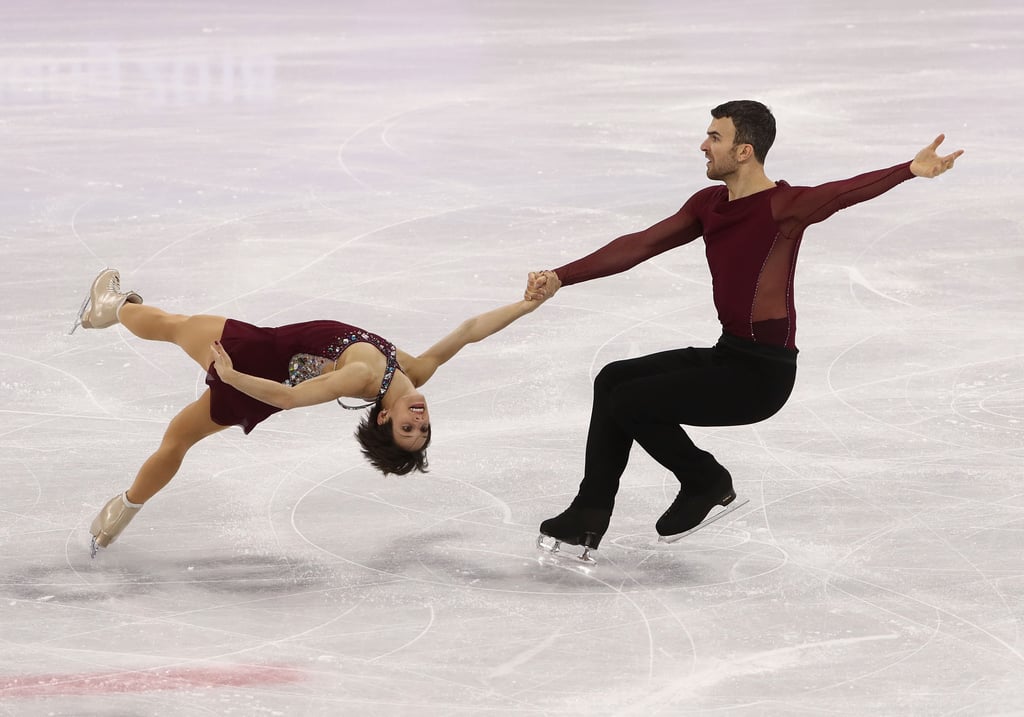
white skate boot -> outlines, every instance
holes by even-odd
[[[84,328],[105,328],[118,323],[118,312],[124,303],[143,304],[142,296],[133,291],[123,292],[120,287],[120,278],[118,270],[109,268],[102,271],[96,278],[93,283],[89,294],[83,302],[76,322],[72,328],[70,334],[80,325]]]
[[[127,500],[125,493],[120,493],[109,501],[107,503],[93,521],[90,530],[92,536],[91,549],[91,555],[94,559],[100,547],[106,547],[116,539],[139,511],[143,505],[131,503]]]

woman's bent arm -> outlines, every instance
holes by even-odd
[[[214,365],[220,378],[223,382],[260,401],[285,410],[328,402],[341,397],[359,398],[366,394],[370,385],[375,386],[371,369],[363,363],[347,364],[337,370],[292,386],[243,373],[234,369],[230,358],[219,343],[215,342],[212,348],[214,355]]]

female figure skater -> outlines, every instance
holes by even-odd
[[[171,314],[143,303],[139,293],[121,290],[119,272],[107,268],[96,278],[80,312],[77,327],[104,328],[119,323],[140,338],[175,343],[207,372],[207,390],[170,421],[159,448],[143,464],[130,487],[110,500],[91,523],[92,555],[115,540],[143,505],[175,476],[187,451],[199,441],[232,425],[240,425],[247,435],[256,425],[278,411],[348,398],[363,399],[371,403],[350,408],[370,408],[355,432],[366,458],[383,473],[405,474],[428,467],[425,450],[431,439],[430,417],[425,398],[418,390],[440,367],[468,344],[482,340],[536,309],[543,300],[522,300],[470,318],[419,356],[410,356],[376,334],[336,321],[313,321],[267,329],[220,316]]]

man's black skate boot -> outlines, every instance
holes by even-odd
[[[715,506],[729,506],[735,501],[736,496],[729,473],[723,467],[722,475],[698,491],[688,491],[685,487],[681,488],[675,500],[656,523],[656,530],[663,540],[668,537],[671,542],[691,532],[702,525]],[[744,501],[716,514],[709,522],[716,520],[724,514],[733,510],[746,502]]]
[[[558,553],[561,543],[584,546],[584,551],[578,558],[585,562],[592,562],[588,551],[597,549],[609,525],[612,510],[608,509],[579,506],[574,503],[562,513],[541,523],[537,546],[553,553]],[[555,539],[554,544],[550,549],[542,543],[545,536]]]

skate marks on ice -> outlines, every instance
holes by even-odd
[[[104,554],[102,560],[80,559],[76,562],[58,563],[51,561],[19,567],[13,566],[0,583],[0,596],[15,600],[69,604],[83,604],[106,601],[115,598],[123,600],[170,592],[197,591],[207,594],[271,596],[318,590],[331,585],[331,573],[327,566],[307,559],[281,555],[236,554],[230,550],[218,555],[209,553],[181,554],[169,559],[155,560],[153,552],[128,544]]]
[[[578,560],[580,546],[563,546],[557,554],[543,548],[535,561],[545,570],[538,574],[538,581],[572,581],[571,577],[557,577],[576,575],[602,583],[619,592],[709,588],[760,580],[785,567],[790,561],[790,555],[762,529],[751,530],[743,526],[718,524],[710,526],[675,543],[664,543],[647,531],[616,534],[614,530],[605,535],[601,549],[590,553],[591,563]]]
[[[775,545],[761,542],[744,529],[718,524],[674,545],[658,543],[651,527],[645,524],[646,534],[607,534],[599,551],[591,551],[596,563],[582,563],[569,557],[583,548],[562,545],[567,560],[535,548],[535,516],[544,514],[546,497],[510,506],[510,514],[497,505],[460,506],[446,514],[424,510],[415,493],[422,488],[409,482],[401,503],[355,495],[336,484],[330,491],[314,491],[296,504],[293,527],[297,536],[342,570],[370,571],[377,579],[394,579],[429,586],[515,594],[541,594],[599,590],[638,591],[684,588],[748,580],[775,571],[787,562],[788,556]],[[348,515],[349,529],[363,536],[358,541],[337,532],[332,521],[317,517],[323,515]],[[639,531],[642,524],[626,519],[621,523],[627,530]]]
[[[533,576],[537,588],[547,586],[589,594],[606,591],[625,594],[644,593],[668,593],[679,591],[731,589],[741,585],[761,585],[764,579],[782,569],[790,562],[789,555],[776,544],[753,539],[747,531],[732,529],[710,529],[687,540],[671,546],[656,541],[646,534],[609,535],[594,563],[582,563],[573,556],[543,552],[534,560],[540,569]]]

